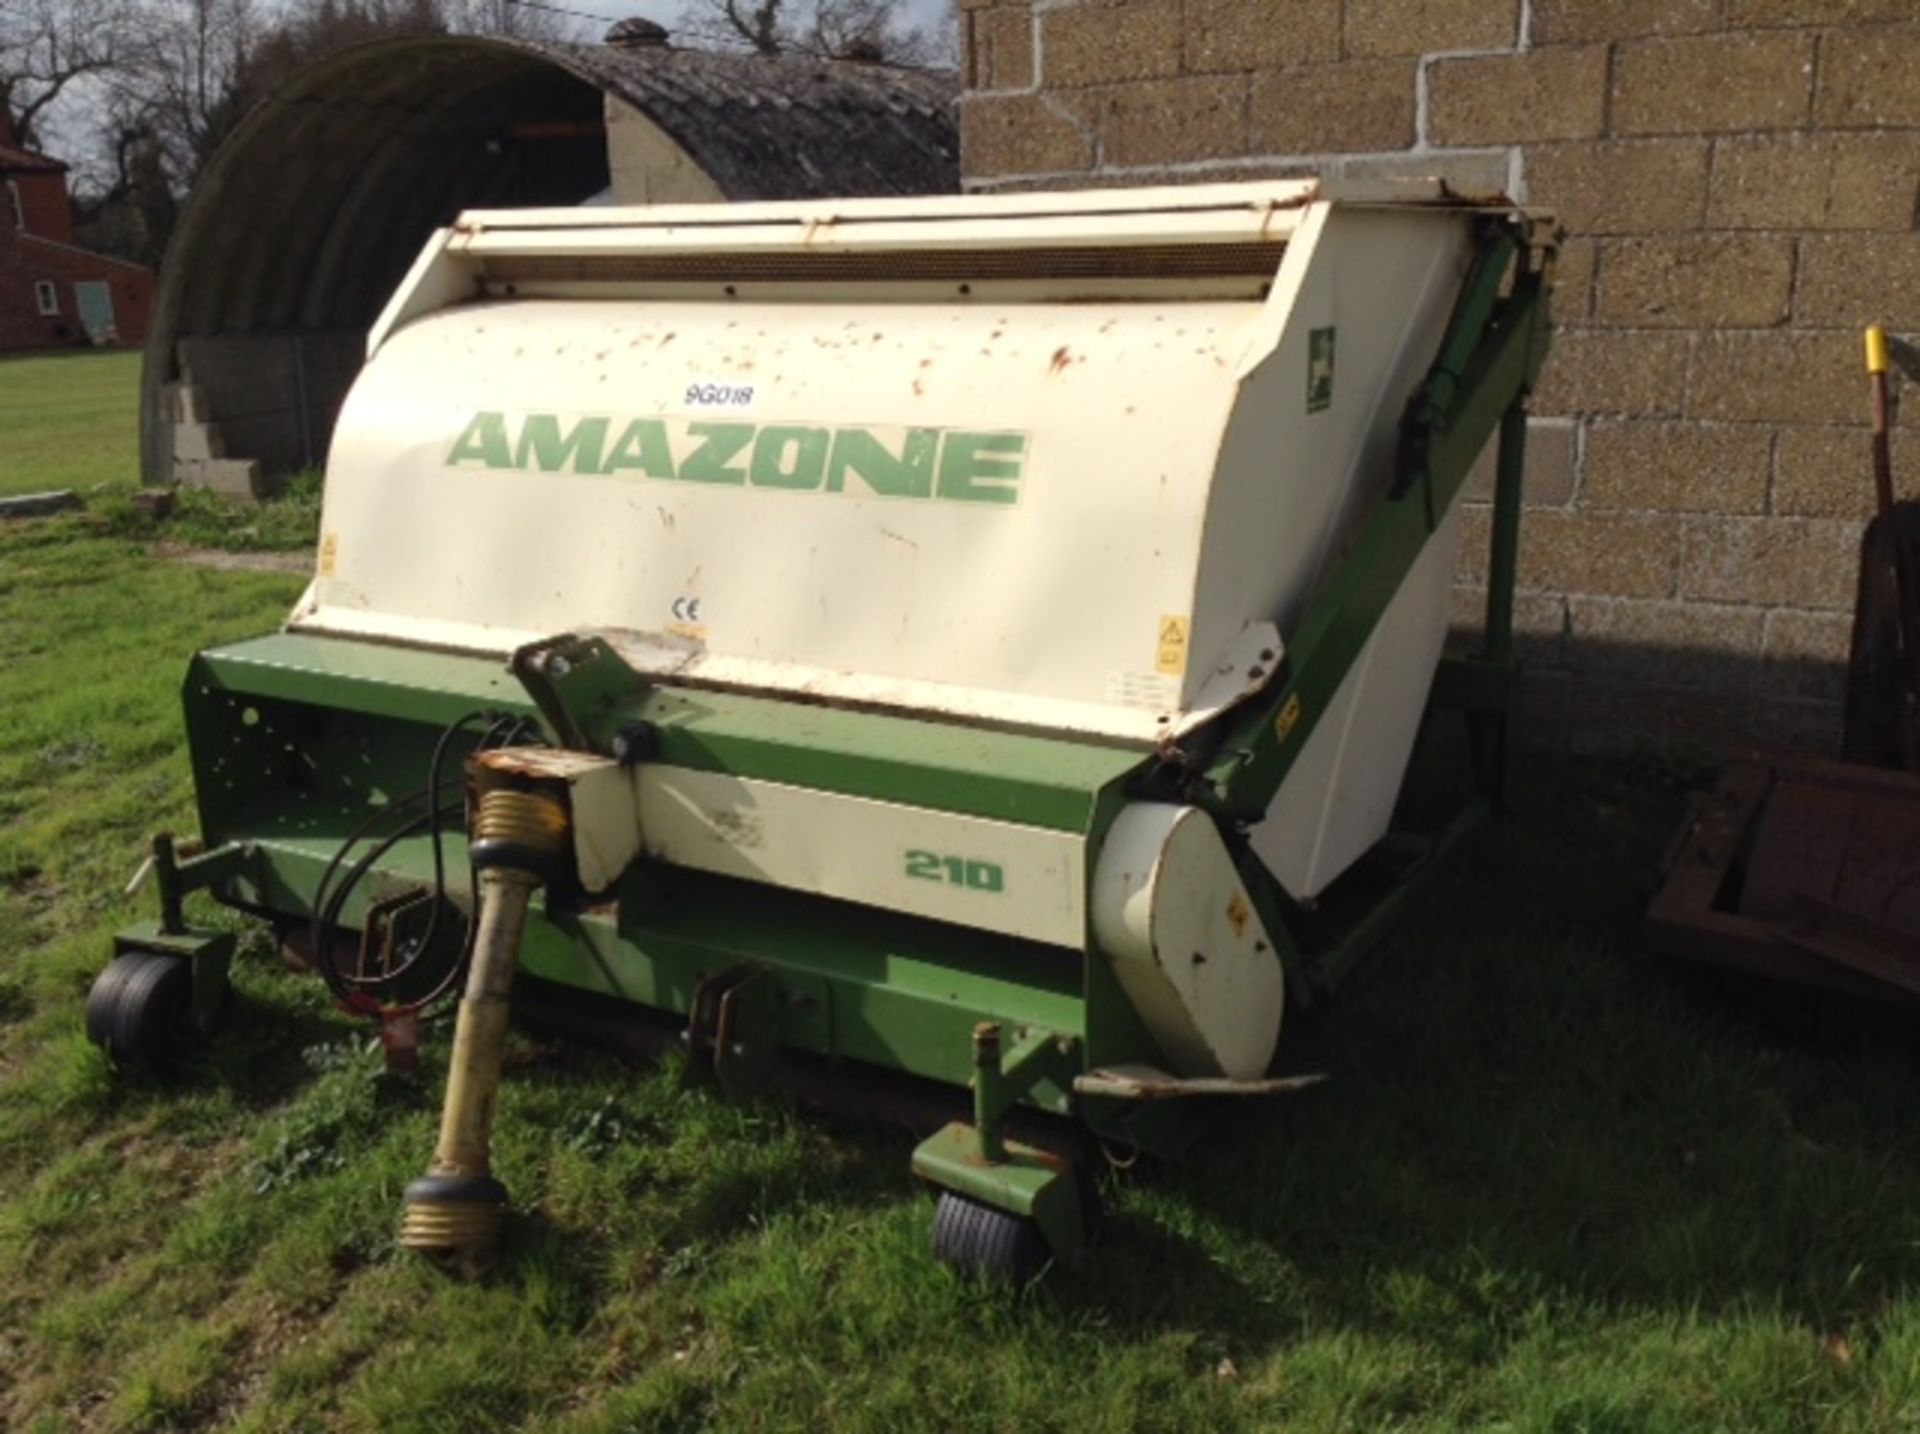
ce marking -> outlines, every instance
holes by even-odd
[[[671,606],[672,617],[677,621],[687,623],[698,623],[700,615],[701,601],[698,597],[681,596],[675,599]]]

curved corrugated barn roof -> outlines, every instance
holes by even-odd
[[[954,78],[869,64],[646,47],[575,46],[474,37],[432,36],[383,41],[335,53],[298,74],[248,116],[202,174],[168,250],[147,348],[143,394],[143,468],[150,482],[172,474],[174,412],[162,399],[179,372],[182,343],[232,336],[365,331],[434,228],[466,208],[572,204],[602,192],[610,183],[604,113],[609,96],[639,112],[690,158],[726,198],[739,200],[952,193],[959,187]],[[296,373],[304,415],[309,375]]]

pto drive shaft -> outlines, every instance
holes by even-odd
[[[510,994],[531,897],[559,871],[568,845],[568,815],[563,803],[541,792],[497,789],[482,793],[476,809],[470,853],[480,884],[476,939],[463,997],[459,1006],[438,1145],[426,1175],[407,1186],[401,1243],[411,1250],[485,1260],[495,1248],[508,1196],[505,1188],[490,1172],[490,1129],[508,1022]]]

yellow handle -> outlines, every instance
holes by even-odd
[[[1877,324],[1867,328],[1865,332],[1866,359],[1867,371],[1874,375],[1887,373],[1889,366],[1887,341],[1884,329]]]

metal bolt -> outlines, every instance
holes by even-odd
[[[622,725],[613,735],[610,745],[612,754],[621,764],[630,766],[657,758],[662,744],[658,725],[647,721],[634,721]]]

